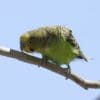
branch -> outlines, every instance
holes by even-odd
[[[17,51],[13,49],[2,47],[0,47],[0,55],[8,57],[14,58],[21,61],[32,64],[39,65],[42,67],[52,71],[61,75],[65,77],[66,77],[66,76],[68,72],[66,72],[63,68],[59,67],[56,65],[49,63],[50,62],[44,63],[40,63],[43,61],[40,59],[35,57],[19,51]],[[72,72],[71,73],[71,74],[69,78],[70,79],[85,89],[92,88],[96,88],[94,89],[99,88],[100,88],[100,81],[92,81],[84,79]]]

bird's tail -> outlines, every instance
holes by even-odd
[[[81,51],[80,54],[78,57],[79,59],[83,59],[87,62],[92,59],[92,58],[85,56]]]
[[[88,60],[86,56],[78,56],[79,59],[84,59],[87,63],[88,61]]]

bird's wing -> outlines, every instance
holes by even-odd
[[[69,42],[72,46],[73,47],[78,50],[79,50],[79,54],[78,58],[83,59],[86,61],[87,61],[87,59],[84,55],[82,51],[80,49],[79,45],[72,34],[72,31],[70,29],[68,33],[68,31],[67,27],[65,30],[64,28],[64,36],[67,42]]]
[[[77,42],[72,34],[72,30],[69,29],[65,27],[62,27],[63,32],[62,30],[62,32],[66,41],[70,43],[72,46],[73,47],[76,49],[80,50],[79,44]]]
[[[66,41],[70,43],[74,48],[80,50],[80,49],[79,45],[72,34],[71,33],[67,35],[69,36],[66,37]]]

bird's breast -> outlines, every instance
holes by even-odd
[[[67,46],[66,42],[59,41],[61,42],[57,43],[53,43],[51,46],[47,46],[49,47],[45,49],[43,54],[47,56],[48,56],[48,58],[52,61],[57,64],[61,64],[59,65],[63,64],[67,64],[68,63],[75,58],[75,54],[73,52],[73,48],[70,47],[69,44]]]

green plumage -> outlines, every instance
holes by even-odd
[[[69,29],[63,26],[50,26],[46,27],[43,27],[33,30],[27,32],[22,35],[21,34],[20,41],[20,46],[21,50],[26,51],[24,52],[29,52],[31,53],[35,51],[40,53],[49,60],[58,65],[64,64],[68,64],[73,60],[76,58],[78,58],[83,59],[87,61],[86,57],[85,57],[81,51],[79,46],[72,34],[72,31]]]

